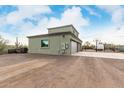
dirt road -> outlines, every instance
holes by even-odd
[[[2,64],[2,66],[0,68],[0,87],[46,87],[44,88],[53,87],[72,88],[79,87],[77,88],[88,87],[124,87],[124,60],[108,59],[102,58],[88,57],[84,57],[64,56],[57,56],[37,55],[28,55],[30,54],[17,55],[13,54],[13,56],[8,55],[0,57],[0,64]],[[5,60],[6,58],[10,59],[14,59],[9,61]],[[18,63],[15,61],[20,60]],[[5,61],[5,63],[1,63],[4,61]],[[9,63],[10,61],[11,63],[11,64]]]

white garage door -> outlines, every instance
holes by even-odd
[[[71,41],[71,54],[73,54],[77,52],[77,43],[73,41]]]

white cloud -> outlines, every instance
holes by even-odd
[[[60,14],[60,18],[53,17],[47,18],[48,17],[43,15],[46,13],[52,13],[52,10],[47,6],[18,6],[18,11],[11,12],[11,13],[4,17],[4,19],[0,19],[2,21],[6,24],[12,24],[16,27],[15,31],[17,30],[21,30],[19,31],[17,36],[18,36],[21,43],[26,44],[28,43],[26,36],[41,34],[47,33],[47,28],[50,27],[54,27],[64,25],[73,24],[80,33],[80,36],[83,41],[86,40],[94,41],[93,40],[93,39],[98,38],[103,41],[107,42],[111,42],[119,44],[124,44],[123,39],[124,41],[124,28],[123,25],[119,31],[114,30],[116,29],[115,28],[111,27],[108,29],[108,28],[103,31],[101,31],[102,33],[99,32],[95,33],[97,31],[91,31],[94,33],[87,33],[91,37],[86,37],[82,28],[82,27],[89,26],[90,24],[90,22],[88,18],[85,18],[81,12],[81,7],[75,6],[67,8],[66,8],[64,12]],[[106,11],[112,15],[112,21],[116,23],[120,22],[121,20],[122,18],[123,20],[122,11],[123,9],[118,8],[118,6],[114,7],[114,6],[109,8],[107,7],[104,8],[100,6],[102,8],[100,9],[105,9]],[[14,44],[16,36],[11,35],[11,33],[3,33],[1,30],[0,34],[1,34],[7,39],[9,39],[11,44]],[[21,21],[25,18],[35,19],[38,21],[37,25],[33,25],[33,24],[29,22],[28,23]],[[94,13],[89,10],[91,14],[91,15],[95,15],[98,16],[94,11]],[[118,13],[114,13],[116,12],[115,9],[116,9]],[[119,17],[119,18],[117,17],[118,15]],[[1,25],[3,24],[1,23],[0,23]],[[33,16],[35,15],[36,17]],[[102,28],[101,30],[103,30]]]
[[[124,25],[123,27],[124,23],[124,8],[120,6],[114,6],[116,5],[112,6],[108,6],[105,5],[101,6],[96,6],[99,8],[105,11],[109,14],[110,14],[112,23],[111,22],[111,26],[108,28],[106,28],[102,31],[100,32],[102,33],[98,32],[91,37],[93,38],[98,38],[105,42],[119,44],[124,44],[124,40],[123,42],[124,38]],[[118,29],[119,28],[121,29]]]
[[[88,10],[89,14],[95,16],[100,17],[102,16],[91,8],[87,6],[82,6],[82,8],[84,8],[87,12]]]
[[[40,19],[37,26],[35,26],[30,23],[22,23],[19,27],[20,32],[18,33],[17,37],[19,38],[19,42],[26,45],[27,43],[28,45],[28,41],[27,36],[38,35],[47,33],[47,28],[48,20],[45,16],[44,19],[43,17],[41,21]],[[18,31],[18,28],[17,29]],[[13,43],[14,45],[14,42]]]
[[[48,18],[44,17],[43,19],[39,21],[38,25],[32,29],[29,30],[31,31],[27,31],[27,35],[29,36],[32,35],[45,34],[47,33],[47,28],[48,22]],[[25,32],[24,31],[24,33],[25,33]]]
[[[0,26],[6,24],[6,18],[4,17],[0,17]]]
[[[86,19],[81,12],[81,8],[79,7],[74,6],[71,8],[69,8],[64,11],[61,15],[61,16],[60,20],[59,18],[56,18],[52,17],[49,22],[48,25],[48,27],[61,26],[62,25],[73,24],[77,29],[83,27],[84,26],[88,26],[89,25],[89,21],[87,17]]]
[[[23,21],[21,20],[28,17],[29,18],[36,15],[47,13],[51,13],[52,12],[50,8],[47,6],[37,6],[33,5],[35,6],[23,5],[24,6],[20,5],[22,6],[17,6],[17,11],[12,12],[7,15],[7,23],[10,24],[17,24],[17,22]]]
[[[85,19],[83,15],[81,12],[81,8],[79,7],[73,6],[72,8],[68,8],[62,13],[60,18],[52,17],[51,16],[49,20],[46,16],[43,16],[43,14],[48,13],[52,13],[52,10],[47,6],[17,6],[18,8],[18,10],[10,13],[6,16],[6,24],[13,24],[16,28],[13,30],[19,30],[18,35],[16,35],[20,38],[25,38],[25,40],[21,41],[25,44],[27,44],[27,40],[26,36],[33,35],[42,34],[47,33],[47,28],[50,27],[54,27],[64,25],[72,24],[78,29],[82,28],[81,27],[89,25],[89,21],[86,17]],[[27,23],[23,22],[23,20],[24,18],[37,19],[38,22],[35,26],[30,23]],[[10,40],[14,39],[10,37]],[[38,17],[41,16],[43,17]],[[34,17],[35,16],[37,17]],[[13,43],[14,45],[14,42]]]
[[[124,26],[119,29],[115,26],[107,28],[106,27],[103,31],[102,28],[100,32],[98,31],[93,31],[93,33],[89,33],[89,36],[88,36],[84,38],[86,42],[87,41],[91,41],[93,44],[93,40],[98,39],[102,41],[100,42],[104,42],[103,43],[105,42],[107,43],[120,44],[124,44]]]
[[[79,7],[73,6],[71,9],[70,7],[66,8],[66,10],[61,14],[61,18],[59,18],[51,17],[48,23],[48,28],[51,27],[55,27],[65,25],[71,24],[75,26],[74,27],[78,30],[80,34],[79,35],[79,36],[82,40],[83,34],[84,36],[83,29],[81,28],[86,27],[90,25],[90,21],[87,17],[86,19],[81,12],[81,7]]]
[[[45,24],[46,26],[47,18],[45,18],[44,14],[48,13],[52,13],[52,10],[47,6],[30,6],[26,5],[28,6],[17,6],[18,10],[16,11],[10,12],[7,16],[1,17],[0,18],[0,27],[3,27],[5,25],[10,24],[14,26],[14,28],[12,32],[12,33],[5,33],[4,31],[0,31],[0,36],[1,34],[4,38],[9,40],[10,42],[8,43],[13,44],[15,43],[15,38],[18,36],[20,40],[21,38],[20,42],[24,44],[27,44],[27,38],[26,36],[30,35],[34,35],[38,34],[45,33],[46,29],[47,28],[43,25]],[[30,22],[25,22],[22,20],[26,18],[33,19],[37,21],[38,21],[38,25],[34,25]],[[18,30],[18,34],[16,35],[11,34],[14,33],[14,32],[17,33]],[[43,18],[40,18],[41,17]]]
[[[15,38],[17,37],[13,37],[15,36],[8,34],[10,33],[6,33],[2,31],[0,31],[0,35],[3,36],[1,37],[7,40],[9,40],[9,44],[14,44],[15,42]]]
[[[111,17],[113,23],[120,25],[124,24],[123,20],[124,22],[124,8],[120,6],[111,6],[103,5],[101,6],[96,6],[99,8],[104,10],[111,15],[112,19]]]
[[[115,6],[111,5],[98,5],[97,7],[105,10],[110,13],[112,13],[116,10],[120,8],[120,6],[113,5]]]
[[[42,18],[42,20],[40,20],[37,26],[31,30],[29,31],[31,32],[27,31],[28,35],[32,35],[41,34],[47,33],[47,28],[51,27],[55,27],[64,25],[73,24],[80,32],[81,28],[81,27],[88,26],[89,24],[89,20],[83,17],[82,12],[81,14],[81,9],[82,8],[78,7],[73,6],[72,8],[68,8],[61,14],[61,18],[58,18],[52,17],[49,19],[46,17]]]

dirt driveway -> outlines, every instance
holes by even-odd
[[[120,53],[108,52],[96,52],[92,51],[94,52],[78,52],[74,54],[71,55],[74,56],[80,56],[93,57],[106,58],[119,59],[124,59],[124,53]]]
[[[13,54],[9,55],[1,55],[0,58],[0,87],[47,87],[45,88],[52,87],[62,87],[67,88],[72,87],[70,88],[79,87],[77,88],[84,87],[124,87],[124,78],[123,80],[124,74],[124,60],[118,59],[111,59],[99,58],[91,57],[71,56],[54,56],[30,54]]]

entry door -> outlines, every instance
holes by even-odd
[[[71,54],[73,54],[77,52],[77,43],[73,41],[71,41]]]

